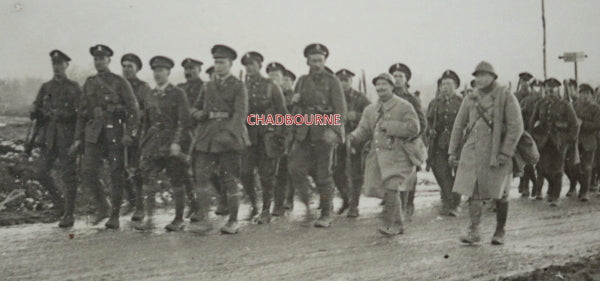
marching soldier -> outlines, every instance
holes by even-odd
[[[281,156],[278,158],[275,173],[275,182],[273,196],[273,200],[274,206],[271,215],[276,217],[279,216],[283,216],[285,212],[285,205],[284,207],[286,193],[288,189],[287,182],[288,181],[286,148],[291,136],[289,128],[281,128],[284,142],[283,147],[284,150]],[[289,76],[288,71],[281,63],[273,62],[267,65],[266,72],[275,84],[281,88],[282,96],[287,107],[293,95],[293,82]]]
[[[558,206],[560,194],[567,147],[574,142],[577,136],[577,116],[571,104],[559,96],[560,82],[553,77],[544,81],[546,96],[539,101],[534,110],[531,118],[529,122],[529,128],[540,152],[540,159],[537,168],[538,176],[547,179],[549,183],[549,193],[548,200],[551,206]],[[537,190],[534,191],[538,197],[541,193],[541,184],[536,184]],[[541,182],[540,178],[537,182]]]
[[[129,171],[131,171],[131,175],[128,175],[124,188],[126,199],[129,203],[130,208],[135,207],[135,211],[132,217],[132,221],[139,221],[143,219],[144,213],[142,182],[141,172],[139,169],[139,153],[138,149],[139,145],[139,138],[135,138],[133,144],[127,147],[127,163],[128,167],[124,167]],[[151,90],[150,86],[144,81],[140,80],[137,76],[143,65],[141,60],[137,55],[130,53],[121,56],[121,63],[123,72],[123,76],[129,83],[135,95],[141,113],[143,110],[143,102],[145,98]],[[130,213],[129,209],[124,213]],[[143,135],[141,131],[139,135]]]
[[[68,153],[68,149],[72,145],[76,119],[76,111],[81,94],[81,89],[75,81],[69,80],[66,74],[70,59],[67,55],[58,50],[53,50],[50,54],[54,76],[51,80],[42,85],[34,102],[30,117],[43,125],[40,127],[41,133],[39,134],[43,143],[37,171],[37,179],[50,195],[58,214],[62,216],[58,225],[62,228],[73,226],[75,202],[77,189],[76,160],[74,156]],[[60,173],[64,186],[64,202],[49,172],[57,159],[60,163]]]
[[[496,213],[496,229],[491,242],[494,246],[504,244],[505,226],[508,213],[508,194],[513,175],[512,158],[515,152],[518,140],[522,136],[524,127],[518,101],[515,96],[502,86],[498,85],[497,76],[492,65],[484,61],[478,65],[473,73],[475,77],[477,88],[473,93],[464,98],[456,118],[452,131],[449,148],[449,163],[458,166],[454,183],[453,191],[469,197],[468,204],[469,208],[470,222],[467,235],[460,238],[461,242],[468,244],[475,244],[481,241],[479,230],[483,200],[490,199],[494,201]]]
[[[286,154],[280,158],[276,178],[276,187],[285,190],[283,199],[275,195],[275,208],[272,216],[281,216],[285,213],[279,210],[278,206],[283,204],[283,210],[292,210],[294,202],[294,192],[293,185],[289,183],[288,156]],[[287,69],[285,69],[281,85],[284,98],[289,111],[293,111],[291,104],[294,93],[294,84],[296,77],[294,73]],[[293,138],[293,133],[288,133],[286,137],[286,151]]]
[[[337,159],[337,163],[335,163],[334,180],[336,186],[340,192],[344,203],[337,213],[341,214],[348,208],[347,217],[358,217],[358,207],[363,181],[361,162],[362,149],[358,149],[354,154],[351,154],[351,159],[347,159],[346,145],[339,145],[336,150]],[[345,132],[351,132],[357,127],[362,115],[363,110],[371,103],[364,94],[352,88],[352,78],[356,75],[347,69],[342,69],[335,73],[341,83],[344,94],[347,107],[347,116],[345,124]],[[346,170],[346,161],[350,161],[351,171]],[[350,186],[348,182],[348,172],[353,180]]]
[[[331,167],[333,154],[336,144],[343,143],[344,135],[344,127],[335,125],[313,126],[303,124],[293,127],[294,138],[292,142],[288,157],[288,166],[292,184],[306,207],[306,214],[305,221],[308,222],[312,217],[309,205],[310,196],[308,175],[312,174],[319,192],[320,198],[321,216],[313,223],[317,227],[329,227],[332,221],[333,180]],[[299,77],[292,102],[299,114],[340,114],[342,125],[346,116],[346,106],[343,92],[340,82],[336,77],[325,70],[325,62],[329,54],[328,50],[323,44],[309,44],[304,50],[304,55],[310,68],[309,74]]]
[[[410,68],[404,64],[398,63],[391,66],[390,67],[388,72],[394,77],[395,81],[394,90],[394,94],[406,100],[413,105],[419,118],[420,130],[419,135],[411,141],[422,142],[421,136],[427,130],[427,121],[423,112],[420,99],[416,96],[410,93],[408,89],[408,82],[410,81],[412,74]],[[416,190],[417,178],[417,171],[421,168],[417,167],[417,169],[405,183],[409,187],[406,192],[403,192],[403,199],[404,209],[408,216],[412,216],[414,209],[414,198]]]
[[[79,105],[74,142],[69,151],[73,153],[84,143],[84,159],[82,171],[82,185],[90,189],[95,197],[97,208],[96,217],[91,224],[96,225],[108,216],[109,205],[104,195],[103,188],[99,180],[99,171],[102,167],[102,160],[106,159],[109,163],[111,179],[111,197],[112,209],[106,227],[110,229],[115,229],[119,227],[119,213],[123,192],[122,188],[125,180],[124,153],[124,147],[133,145],[139,122],[139,106],[130,84],[123,78],[109,71],[109,65],[113,52],[107,45],[98,45],[90,47],[90,52],[94,59],[94,64],[98,73],[88,78],[83,87],[83,94]]]
[[[429,157],[428,162],[439,185],[442,201],[441,215],[458,216],[459,207],[461,199],[461,195],[452,191],[454,180],[454,173],[453,169],[448,162],[448,150],[452,128],[463,98],[455,92],[460,85],[460,80],[457,74],[451,70],[445,71],[440,79],[440,95],[430,102],[427,112],[428,130],[427,138],[429,141]]]
[[[239,230],[237,220],[241,194],[240,189],[241,157],[242,153],[250,144],[246,124],[246,119],[248,111],[248,95],[244,83],[231,74],[232,63],[237,57],[237,53],[230,47],[223,45],[215,45],[211,50],[215,63],[214,79],[204,85],[200,94],[204,98],[197,100],[191,110],[192,116],[198,123],[194,134],[196,138],[193,157],[196,180],[196,189],[200,207],[193,215],[197,220],[190,223],[190,231],[200,233],[205,232],[211,228],[207,215],[209,204],[207,196],[211,178],[216,172],[219,176],[221,188],[225,190],[229,215],[229,220],[226,225],[221,228],[221,232],[227,234],[236,234]]]
[[[164,170],[169,177],[172,186],[175,205],[175,219],[165,227],[169,231],[180,231],[183,227],[183,215],[185,204],[185,193],[184,182],[188,175],[188,167],[185,153],[188,136],[188,131],[191,124],[189,105],[185,91],[172,85],[169,81],[169,76],[174,63],[171,59],[163,56],[155,56],[150,61],[150,65],[154,73],[154,78],[157,85],[145,98],[143,102],[142,126],[144,134],[140,142],[141,156],[141,168],[143,175],[143,188],[145,195],[145,210],[147,215],[146,224],[138,224],[133,227],[139,230],[148,230],[153,228],[153,217],[155,206],[155,194],[160,191],[159,173]]]
[[[356,129],[347,136],[347,141],[354,145],[371,139],[370,149],[366,159],[365,175],[365,196],[382,198],[385,202],[381,216],[383,223],[378,229],[384,235],[393,236],[403,233],[402,206],[400,199],[400,191],[407,188],[403,183],[415,169],[415,165],[412,161],[407,148],[415,144],[406,140],[418,136],[419,130],[418,117],[414,108],[409,102],[394,95],[392,91],[394,82],[391,74],[383,73],[373,79],[379,98],[378,102],[367,106]]]
[[[529,126],[529,121],[538,102],[543,98],[542,85],[541,81],[534,79],[531,83],[531,92],[520,100],[521,111],[526,131],[531,132],[531,128]],[[524,173],[520,180],[519,187],[519,191],[523,197],[527,197],[530,195],[529,182],[532,182],[533,186],[531,196],[541,200],[543,195],[536,193],[537,188],[535,187],[539,184],[543,184],[543,178],[541,178],[541,182],[538,181],[534,165],[528,165],[530,164],[524,166]]]
[[[533,77],[534,76],[527,72],[523,72],[519,74],[519,80],[517,88],[515,95],[519,101],[520,102],[521,101],[531,93],[531,89],[529,83],[529,82]]]
[[[582,121],[578,138],[578,144],[580,159],[580,165],[575,165],[568,163],[566,171],[569,177],[573,182],[567,195],[575,195],[576,191],[575,186],[578,181],[580,184],[579,199],[584,202],[589,201],[588,191],[589,191],[593,162],[597,148],[597,141],[596,137],[600,128],[600,107],[594,101],[594,92],[589,84],[581,84],[579,87],[579,97],[573,106],[578,118]]]
[[[262,211],[257,223],[268,224],[271,219],[270,207],[273,200],[275,174],[278,158],[284,154],[284,144],[283,127],[275,127],[271,125],[248,125],[248,129],[251,145],[246,151],[243,157],[242,182],[252,205],[251,218],[256,215],[256,193],[254,183],[256,169],[259,175],[262,188],[263,202]],[[263,56],[257,52],[252,51],[245,54],[241,60],[246,69],[246,87],[248,91],[249,103],[248,114],[264,115],[287,114],[284,98],[279,87],[271,80],[263,77],[260,73],[263,61]],[[269,66],[267,71],[271,76],[275,72],[283,72],[282,66]]]

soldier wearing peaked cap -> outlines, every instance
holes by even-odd
[[[452,188],[454,181],[454,173],[453,169],[448,162],[448,150],[452,129],[463,98],[455,92],[460,84],[460,80],[457,74],[451,70],[446,70],[440,79],[440,95],[430,102],[427,111],[428,129],[426,136],[429,141],[428,156],[428,163],[431,167],[434,175],[440,187],[442,206],[440,214],[454,217],[458,216],[461,197],[458,193],[452,192]]]
[[[285,128],[281,126],[265,125],[248,125],[247,129],[250,137],[251,145],[246,151],[243,158],[242,182],[252,204],[251,218],[255,215],[256,205],[256,196],[254,176],[257,170],[263,190],[262,211],[257,221],[261,224],[268,224],[271,220],[271,206],[274,196],[280,198],[285,189],[281,187],[274,187],[275,174],[278,160],[285,152]],[[287,114],[286,104],[280,87],[271,80],[263,77],[260,72],[264,56],[257,52],[248,52],[242,58],[242,63],[245,67],[247,75],[245,83],[248,91],[249,114],[263,115],[265,116],[279,114]],[[268,72],[273,73],[275,68],[281,71],[282,67],[273,66]],[[273,210],[282,213],[283,209]],[[279,204],[277,208],[283,208]]]
[[[289,210],[293,209],[294,193],[293,185],[289,183],[288,160],[288,156],[286,154],[280,158],[277,172],[276,173],[276,182],[275,186],[280,189],[284,189],[285,192],[282,194],[278,192],[275,194],[274,203],[274,210],[272,214],[274,216],[282,216],[285,210]],[[296,79],[295,74],[288,69],[284,70],[281,86],[287,109],[291,112],[292,108],[290,105],[294,94],[294,83]],[[286,136],[286,151],[293,138],[293,136],[291,128],[287,128],[288,132]],[[281,205],[283,205],[283,212],[281,207]]]
[[[185,160],[186,156],[184,151],[188,151],[189,141],[188,132],[191,126],[191,118],[189,110],[189,105],[185,91],[169,83],[169,74],[175,63],[169,58],[162,56],[155,56],[150,61],[150,65],[154,73],[154,78],[157,85],[143,101],[142,127],[143,134],[140,143],[141,157],[140,166],[143,176],[143,189],[146,196],[144,205],[147,217],[145,224],[140,223],[133,226],[139,230],[148,230],[153,228],[153,217],[155,205],[155,194],[160,191],[159,178],[159,173],[164,170],[169,178],[172,186],[175,205],[175,219],[165,227],[169,231],[180,231],[183,227],[183,215],[185,204],[185,182],[190,176],[188,172],[189,167]]]
[[[515,94],[516,95],[518,100],[520,101],[529,95],[531,91],[530,82],[533,77],[530,73],[527,72],[523,72],[519,74],[519,81]]]
[[[495,205],[496,213],[496,230],[492,238],[492,244],[499,245],[504,243],[505,226],[508,213],[508,190],[513,177],[513,166],[512,158],[515,152],[517,143],[523,133],[523,122],[516,97],[508,92],[506,88],[498,85],[496,72],[491,64],[485,61],[478,64],[473,74],[476,82],[477,88],[472,94],[464,98],[455,120],[452,131],[449,147],[449,163],[458,166],[454,183],[453,191],[469,197],[468,204],[470,223],[466,236],[461,237],[461,242],[468,244],[480,243],[481,239],[479,229],[482,213],[483,200],[492,199]]]
[[[581,123],[580,130],[577,143],[579,152],[580,164],[575,166],[573,163],[566,163],[566,172],[572,182],[568,195],[575,195],[576,191],[575,185],[578,181],[580,185],[579,199],[584,202],[589,201],[589,193],[593,163],[597,149],[597,135],[600,128],[600,107],[594,101],[594,92],[592,88],[589,84],[581,84],[579,87],[579,97],[573,104],[574,109]]]
[[[229,214],[229,219],[226,225],[221,228],[221,232],[227,234],[233,234],[239,231],[237,220],[241,195],[239,189],[241,169],[241,154],[250,144],[246,123],[248,111],[248,96],[245,84],[231,74],[231,68],[233,61],[238,57],[234,49],[224,45],[215,45],[211,50],[215,63],[214,79],[205,83],[200,94],[204,99],[197,99],[191,111],[193,117],[198,123],[195,130],[195,141],[193,158],[196,180],[196,192],[198,196],[200,208],[193,214],[198,220],[189,225],[192,232],[204,232],[211,228],[207,214],[209,207],[208,189],[210,185],[210,178],[216,174],[220,177],[221,187],[225,196]]]
[[[53,50],[50,54],[54,76],[51,80],[42,85],[35,99],[31,113],[31,118],[36,120],[36,127],[40,133],[38,133],[38,142],[42,143],[41,148],[40,159],[37,165],[37,178],[41,185],[47,190],[56,209],[58,216],[62,216],[59,223],[59,227],[71,227],[75,221],[73,216],[77,187],[77,180],[75,162],[75,157],[68,153],[69,146],[73,143],[73,134],[75,130],[76,112],[81,94],[81,89],[75,81],[69,80],[66,74],[70,59],[67,55],[58,50]],[[50,174],[56,160],[61,163],[59,170],[64,186],[64,201]]]
[[[128,167],[125,168],[133,172],[127,179],[124,188],[126,199],[129,204],[129,208],[125,213],[130,213],[133,207],[136,210],[132,216],[132,221],[138,221],[142,219],[144,215],[143,197],[141,171],[139,169],[139,138],[135,138],[132,145],[127,147]],[[141,112],[144,110],[143,106],[145,97],[150,93],[151,89],[148,84],[137,77],[137,73],[141,70],[143,64],[141,60],[136,54],[130,53],[121,56],[122,75],[129,83],[132,88]]]
[[[541,179],[547,179],[549,183],[548,196],[548,200],[551,206],[558,206],[562,182],[562,176],[564,168],[567,149],[576,140],[578,128],[577,116],[571,104],[565,100],[560,98],[559,92],[561,83],[553,77],[544,81],[546,96],[538,102],[529,121],[529,128],[540,152],[540,159],[536,169],[540,178],[537,182],[541,183]],[[536,184],[534,192],[537,196],[541,196],[541,184]]]
[[[421,143],[424,148],[424,145],[421,137],[427,129],[427,121],[423,112],[420,99],[408,91],[408,83],[412,76],[410,68],[402,63],[396,63],[390,67],[388,72],[394,77],[395,81],[394,93],[400,97],[406,100],[413,105],[419,117],[420,127],[420,131],[419,136],[412,140]],[[404,183],[408,187],[407,191],[402,193],[404,208],[408,216],[412,216],[414,209],[414,198],[416,190],[417,176],[417,171]],[[417,170],[419,170],[419,166]]]
[[[304,124],[293,127],[294,138],[292,142],[288,157],[288,166],[294,189],[299,192],[302,201],[306,207],[306,221],[308,222],[312,217],[309,205],[310,197],[308,175],[312,174],[320,194],[321,217],[313,224],[317,227],[329,227],[332,221],[333,180],[331,166],[333,153],[336,145],[344,141],[344,127],[335,125],[313,126]],[[299,77],[292,102],[298,114],[340,114],[342,125],[346,117],[346,105],[341,83],[336,77],[325,70],[325,63],[329,53],[328,49],[322,44],[317,43],[308,45],[303,51],[310,69],[309,74]]]
[[[385,202],[381,217],[383,224],[377,229],[384,235],[393,236],[403,233],[402,208],[400,197],[400,191],[405,187],[401,184],[415,171],[415,166],[408,151],[412,151],[414,147],[412,142],[406,140],[417,136],[419,132],[419,126],[418,117],[414,108],[409,102],[393,94],[394,78],[389,74],[383,73],[373,79],[379,98],[377,102],[369,105],[365,108],[358,125],[347,137],[347,141],[353,146],[370,140],[370,148],[365,161],[364,182],[364,195],[371,197],[382,198]]]
[[[276,85],[280,87],[282,86],[284,74],[286,70],[284,66],[279,63],[275,62],[272,62],[266,65],[266,72],[269,76],[269,77]]]
[[[83,87],[83,92],[78,111],[75,135],[75,140],[70,152],[76,151],[83,142],[84,146],[84,159],[82,171],[82,185],[91,190],[97,202],[97,211],[96,218],[92,223],[96,225],[109,215],[108,210],[109,206],[100,183],[98,171],[102,168],[102,160],[107,159],[111,170],[111,197],[112,209],[106,227],[111,229],[119,227],[119,214],[125,177],[124,156],[124,146],[132,145],[137,135],[139,120],[139,106],[130,84],[123,78],[113,73],[109,69],[110,59],[113,53],[111,49],[104,45],[97,45],[90,48],[90,52],[94,58],[94,64],[98,73],[88,78]]]
[[[343,206],[337,211],[340,215],[348,208],[347,217],[358,217],[358,207],[363,179],[361,163],[362,149],[358,149],[354,154],[351,154],[351,159],[347,159],[346,146],[340,144],[336,150],[336,163],[334,163],[334,180],[335,184],[338,189],[343,200]],[[345,126],[345,132],[351,132],[356,128],[364,110],[370,103],[366,95],[352,88],[352,79],[356,74],[346,69],[342,69],[335,73],[341,83],[345,98],[347,109],[347,116]],[[350,173],[352,178],[352,183],[349,185],[346,168],[346,161],[350,161],[351,169]],[[356,147],[361,147],[361,144]]]
[[[178,84],[177,87],[181,88],[186,92],[188,101],[191,103],[195,102],[202,87],[204,83],[200,77],[199,77],[203,63],[197,60],[189,58],[187,58],[182,61],[181,65],[184,69],[184,73],[186,81],[187,82]]]

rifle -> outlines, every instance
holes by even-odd
[[[569,89],[568,82],[567,80],[563,80],[564,95],[563,98],[564,99],[568,102],[571,102],[571,97]]]
[[[135,168],[133,168],[130,166],[129,159],[129,155],[128,146],[126,145],[124,145],[124,165],[127,175],[127,179],[130,179],[134,177],[135,175]],[[123,135],[126,135],[127,133],[127,126],[125,122],[123,122]]]
[[[361,74],[363,83],[362,84],[363,88],[361,89],[362,91],[365,95],[367,94],[366,77],[364,69],[361,69]]]
[[[427,149],[428,155],[426,163],[426,171],[430,171],[431,165],[430,161],[433,157],[434,153],[434,150],[437,144],[437,131],[436,133],[435,129],[437,126],[437,106],[433,109],[434,111],[434,116],[433,123],[430,129],[430,132],[433,132],[427,137],[431,138],[429,140]],[[439,95],[439,91],[438,89],[438,93]]]

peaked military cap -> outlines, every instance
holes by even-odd
[[[128,53],[128,54],[123,55],[121,59],[121,64],[123,64],[123,62],[128,61],[133,63],[137,65],[138,70],[142,70],[141,69],[143,65],[141,59],[136,55],[132,53]]]
[[[534,76],[527,72],[523,72],[519,74],[519,78],[522,80],[527,82],[528,81],[532,79],[533,77]]]
[[[150,61],[150,65],[153,70],[157,68],[162,67],[169,69],[173,68],[174,64],[173,60],[167,57],[163,56],[154,56]]]
[[[579,92],[589,91],[590,92],[593,94],[594,94],[594,90],[593,89],[589,84],[585,83],[584,83],[579,86]]]
[[[211,75],[214,71],[214,69],[215,71],[214,66],[210,66],[205,72],[209,75]]]
[[[286,68],[283,75],[286,77],[288,77],[292,79],[292,81],[295,81],[296,79],[296,75],[291,71],[287,69]]]
[[[544,81],[544,86],[554,87],[558,87],[562,85],[557,79],[553,78],[550,78]]]
[[[255,51],[250,51],[250,52],[245,53],[241,60],[242,65],[246,65],[252,61],[258,62],[259,64],[263,62],[264,61],[264,57],[259,53]]]
[[[187,58],[183,60],[181,64],[182,67],[186,67],[186,65],[190,64],[190,66],[202,66],[204,62],[190,58]]]
[[[112,57],[113,53],[113,50],[109,47],[105,45],[100,44],[90,47],[90,54],[93,56],[103,56]]]
[[[448,78],[454,80],[457,89],[460,85],[460,79],[458,75],[453,71],[451,70],[446,70],[442,75],[441,80]],[[441,84],[441,81],[440,82]]]
[[[314,43],[309,45],[304,49],[304,56],[307,57],[310,55],[315,54],[321,54],[325,56],[325,58],[327,58],[329,54],[329,51],[327,47],[322,44],[318,43]]]
[[[383,79],[390,83],[392,85],[394,85],[394,79],[392,75],[388,73],[382,73],[375,77],[374,77],[372,81],[373,85],[376,85],[377,81],[381,79]]]
[[[65,54],[59,50],[54,50],[50,52],[50,56],[53,63],[67,62],[71,61],[70,57]]]
[[[218,58],[227,58],[232,60],[232,61],[236,59],[237,58],[237,54],[235,50],[225,45],[217,44],[216,46],[215,44],[211,50],[211,53],[215,59]]]
[[[284,75],[286,69],[285,68],[282,64],[276,62],[272,62],[268,64],[266,68],[266,72],[269,73],[273,71],[281,71],[283,76],[283,73]]]
[[[543,86],[543,83],[538,79],[533,79],[531,83],[531,84],[532,87],[537,86],[541,86],[539,87]]]
[[[482,61],[477,65],[475,71],[471,74],[475,77],[478,73],[483,72],[491,74],[496,78],[498,77],[495,71],[493,66],[488,62],[486,61]]]
[[[407,82],[411,79],[412,74],[410,68],[406,65],[402,63],[397,63],[389,67],[388,73],[393,75],[394,72],[399,71],[403,72],[405,74]]]
[[[346,69],[341,69],[334,74],[339,77],[343,77],[350,78],[355,76],[356,75],[352,72]]]

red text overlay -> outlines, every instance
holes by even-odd
[[[341,114],[294,114],[249,114],[247,117],[247,124],[252,126],[269,125],[341,125]]]

